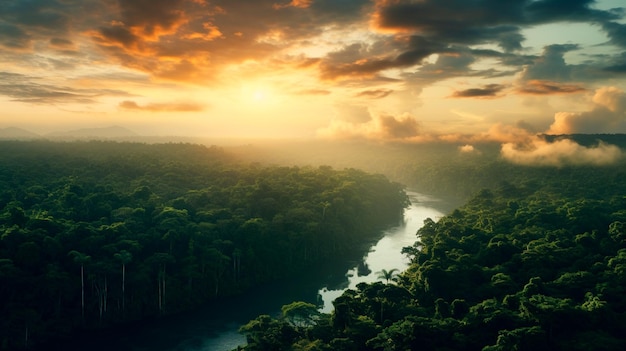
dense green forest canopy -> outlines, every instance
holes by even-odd
[[[498,150],[473,156],[474,162],[470,163],[465,159],[432,160],[425,164],[406,164],[417,174],[431,173],[433,181],[416,179],[416,183],[450,185],[452,178],[473,189],[483,186],[467,203],[437,222],[427,219],[417,234],[416,243],[402,250],[411,260],[411,265],[396,281],[363,284],[334,300],[334,311],[329,314],[320,314],[297,305],[287,305],[283,318],[260,316],[240,328],[248,342],[246,350],[463,350],[491,351],[500,350],[622,350],[626,349],[626,253],[626,166],[624,162],[603,166],[570,165],[535,167],[514,165],[497,158]],[[309,321],[305,324],[293,322],[293,310],[300,312],[298,321]],[[444,189],[442,193],[454,193],[454,189]],[[615,139],[623,144],[624,136]]]
[[[188,144],[155,144],[95,142],[2,141],[0,145],[0,316],[0,349],[29,347],[53,336],[67,335],[76,329],[97,328],[151,316],[182,311],[217,297],[239,293],[259,284],[290,276],[338,256],[361,255],[364,242],[374,240],[381,228],[397,222],[408,202],[402,187],[382,176],[351,169],[335,170],[329,167],[301,167],[265,166],[240,162],[220,148]]]

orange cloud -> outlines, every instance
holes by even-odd
[[[556,135],[578,133],[608,133],[620,130],[626,126],[626,93],[614,87],[605,87],[597,90],[592,99],[593,105],[592,110],[583,112],[557,112],[554,116],[554,121],[550,126],[547,133]]]
[[[501,156],[505,159],[513,163],[532,166],[556,166],[558,167],[566,165],[606,165],[615,163],[624,158],[620,148],[614,145],[610,145],[605,143],[601,143],[594,147],[584,147],[571,140],[567,139],[558,140],[550,143],[543,139],[536,137],[529,142],[523,145],[508,143],[503,144],[501,148]]]
[[[278,9],[290,7],[303,8],[308,8],[313,2],[313,0],[293,0],[289,3],[285,4],[276,4],[276,2],[273,6],[274,9]]]
[[[119,103],[119,107],[126,110],[136,110],[152,112],[196,112],[204,110],[204,107],[198,104],[192,103],[161,103],[159,104],[153,103],[141,106],[133,101],[127,100]]]
[[[540,95],[563,94],[568,94],[584,92],[587,90],[580,85],[574,84],[562,83],[543,80],[531,80],[526,82],[522,85],[517,88],[516,91],[521,94]]]

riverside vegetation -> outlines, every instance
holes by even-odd
[[[412,174],[429,174],[428,178],[415,180],[425,185],[443,185],[443,195],[454,189],[453,179],[475,188],[485,183],[487,188],[479,191],[464,205],[438,221],[427,220],[417,234],[415,245],[402,249],[412,265],[395,280],[360,285],[348,291],[334,301],[334,312],[321,315],[313,306],[300,303],[285,305],[281,319],[263,315],[240,327],[248,342],[244,350],[299,350],[316,351],[339,350],[453,350],[457,351],[564,350],[626,350],[626,264],[626,165],[622,160],[617,164],[602,166],[518,166],[494,157],[494,152],[471,156],[471,160],[439,157],[417,165],[407,164],[405,176]],[[623,144],[624,136],[610,136]],[[487,186],[489,179],[499,179]]]
[[[315,266],[326,259],[350,251],[359,243],[373,239],[377,229],[396,220],[407,202],[401,187],[381,176],[350,169],[336,170],[326,166],[268,166],[237,162],[221,149],[185,144],[153,145],[121,143],[6,143],[0,149],[0,296],[2,348],[26,347],[54,335],[97,328],[186,309],[212,298],[230,294]],[[461,200],[466,203],[437,222],[428,219],[416,237],[416,243],[402,251],[413,263],[401,274],[373,284],[362,284],[335,300],[332,314],[319,314],[317,306],[297,301],[282,308],[282,317],[262,315],[241,327],[249,350],[620,350],[626,349],[626,225],[626,162],[602,166],[517,166],[499,157],[497,144],[476,145],[478,152],[462,155],[453,144],[389,145],[366,152],[351,146],[334,153],[347,166],[383,173],[420,191]],[[289,163],[330,164],[339,169],[342,163],[324,157],[322,148],[315,148],[315,156],[294,162],[282,156]],[[626,137],[600,136],[624,149]],[[578,143],[593,145],[598,136],[575,136]]]
[[[185,311],[217,297],[237,294],[260,284],[295,275],[333,258],[362,254],[363,242],[374,240],[382,228],[397,222],[408,202],[401,186],[380,175],[374,175],[353,169],[335,170],[328,167],[287,167],[240,163],[220,148],[187,144],[147,144],[103,142],[73,142],[63,143],[2,141],[0,147],[0,328],[0,349],[29,348],[50,340],[82,331],[113,326],[148,317]]]

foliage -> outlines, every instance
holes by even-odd
[[[336,257],[361,254],[362,242],[372,240],[380,228],[396,223],[408,201],[402,187],[380,175],[372,175],[353,169],[335,170],[329,167],[283,167],[241,163],[218,148],[187,144],[148,144],[100,142],[55,143],[46,141],[26,142],[4,142],[0,146],[0,313],[0,349],[29,347],[52,337],[69,335],[72,330],[98,328],[156,315],[183,311],[216,297],[237,294],[262,283],[290,276]],[[292,326],[280,324],[286,334]]]
[[[626,326],[626,197],[625,165],[604,167],[534,168],[522,169],[516,176],[519,181],[480,191],[463,206],[437,221],[427,219],[418,233],[415,244],[402,250],[411,260],[411,266],[398,277],[396,284],[360,284],[355,290],[348,290],[334,301],[334,311],[319,320],[329,320],[329,324],[319,323],[300,331],[292,345],[312,345],[321,350],[460,350],[475,351],[516,350],[626,350]],[[257,350],[254,345],[248,345],[245,350]],[[517,167],[506,165],[500,171]]]

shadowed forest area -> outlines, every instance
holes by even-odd
[[[389,181],[384,176],[367,174],[354,169],[334,170],[329,167],[286,167],[242,164],[219,148],[187,144],[167,144],[151,145],[131,143],[93,142],[56,143],[38,141],[34,142],[2,142],[0,148],[0,314],[0,349],[28,348],[50,339],[70,335],[75,331],[107,327],[143,318],[185,311],[215,298],[237,294],[261,284],[289,277],[337,257],[361,255],[365,243],[375,239],[380,229],[398,221],[408,201],[400,185]]]

